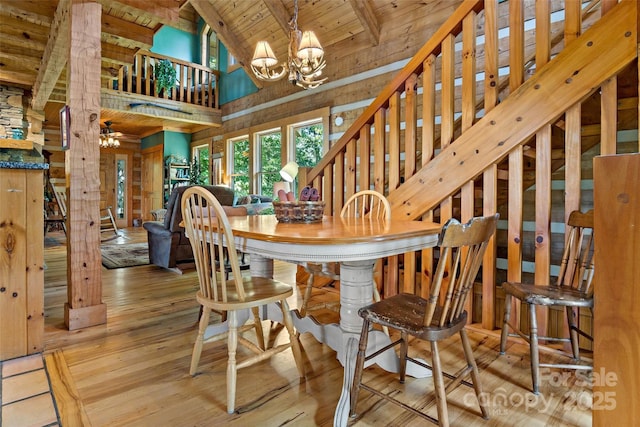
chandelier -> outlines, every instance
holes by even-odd
[[[256,46],[251,63],[251,68],[258,79],[265,81],[276,81],[288,74],[288,81],[305,89],[314,89],[328,79],[326,78],[319,79],[326,64],[323,57],[324,51],[314,32],[310,31],[301,32],[297,25],[298,7],[297,0],[294,0],[294,13],[289,23],[289,41],[287,62],[277,65],[278,61],[272,49],[267,41],[259,41]]]
[[[120,143],[117,137],[119,133],[114,132],[111,127],[112,121],[105,121],[105,125],[106,127],[100,130],[99,140],[99,144],[101,148],[116,148],[120,147]]]

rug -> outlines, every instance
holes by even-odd
[[[101,246],[102,258],[102,265],[108,269],[112,269],[145,265],[149,264],[148,247],[148,243],[134,243],[130,244],[119,244],[105,245]]]

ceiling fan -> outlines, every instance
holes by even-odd
[[[112,121],[108,120],[104,122],[105,127],[100,129],[99,143],[100,147],[105,148],[117,148],[120,146],[120,142],[118,138],[122,137],[122,133],[113,131],[111,127]]]

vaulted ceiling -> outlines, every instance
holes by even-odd
[[[230,53],[236,57],[243,66],[248,66],[257,40],[268,40],[279,60],[284,60],[287,54],[289,23],[294,10],[294,0],[97,0],[102,6],[102,78],[105,88],[122,64],[130,64],[137,49],[151,49],[155,32],[165,24],[196,34],[199,14],[211,26]],[[416,27],[423,29],[430,25],[439,25],[458,5],[460,1],[425,0],[421,1],[373,0],[299,0],[298,24],[301,30],[313,29],[326,51],[333,59],[377,45],[381,31],[390,26],[404,25],[409,32],[419,19],[423,21]],[[32,90],[38,79],[53,79],[52,88],[44,101],[50,101],[45,110],[47,119],[56,120],[57,112],[66,95],[66,72],[63,67],[59,75],[51,77],[44,74],[51,58],[43,58],[50,38],[59,1],[70,5],[71,0],[2,0],[0,11],[0,83],[20,86]],[[182,125],[174,123],[146,121],[142,124],[116,112],[102,110],[102,120],[111,120],[118,125],[120,131],[129,134],[147,134],[155,129],[170,128],[178,131]],[[425,7],[430,11],[425,23]],[[184,131],[195,130],[185,125]],[[254,80],[259,87],[264,83]]]

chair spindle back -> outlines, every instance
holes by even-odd
[[[438,244],[441,250],[439,259],[430,290],[429,297],[424,317],[424,326],[436,324],[440,326],[445,326],[453,322],[463,314],[466,299],[482,263],[483,257],[489,240],[495,231],[499,214],[493,216],[479,217],[472,218],[467,224],[462,224],[455,219],[450,219],[443,227]],[[440,292],[446,292],[443,304],[439,306]],[[434,319],[435,314],[438,318]]]
[[[391,208],[389,203],[385,196],[378,192],[373,190],[363,190],[351,196],[342,208],[340,216],[343,218],[352,217],[367,217],[375,219],[382,219],[391,220]]]
[[[592,281],[594,275],[593,252],[593,209],[583,213],[578,210],[571,212],[568,220],[565,235],[566,240],[557,281],[556,286],[572,288],[584,293],[589,294],[593,291],[591,287]]]
[[[245,294],[241,272],[232,231],[226,214],[222,206],[211,192],[199,186],[194,186],[186,190],[182,197],[182,207],[185,232],[191,243],[202,295],[216,301],[227,302],[229,297],[227,290],[227,280],[224,274],[216,274],[216,259],[223,261],[226,257],[230,267],[237,294],[233,298],[241,301],[245,301]]]

